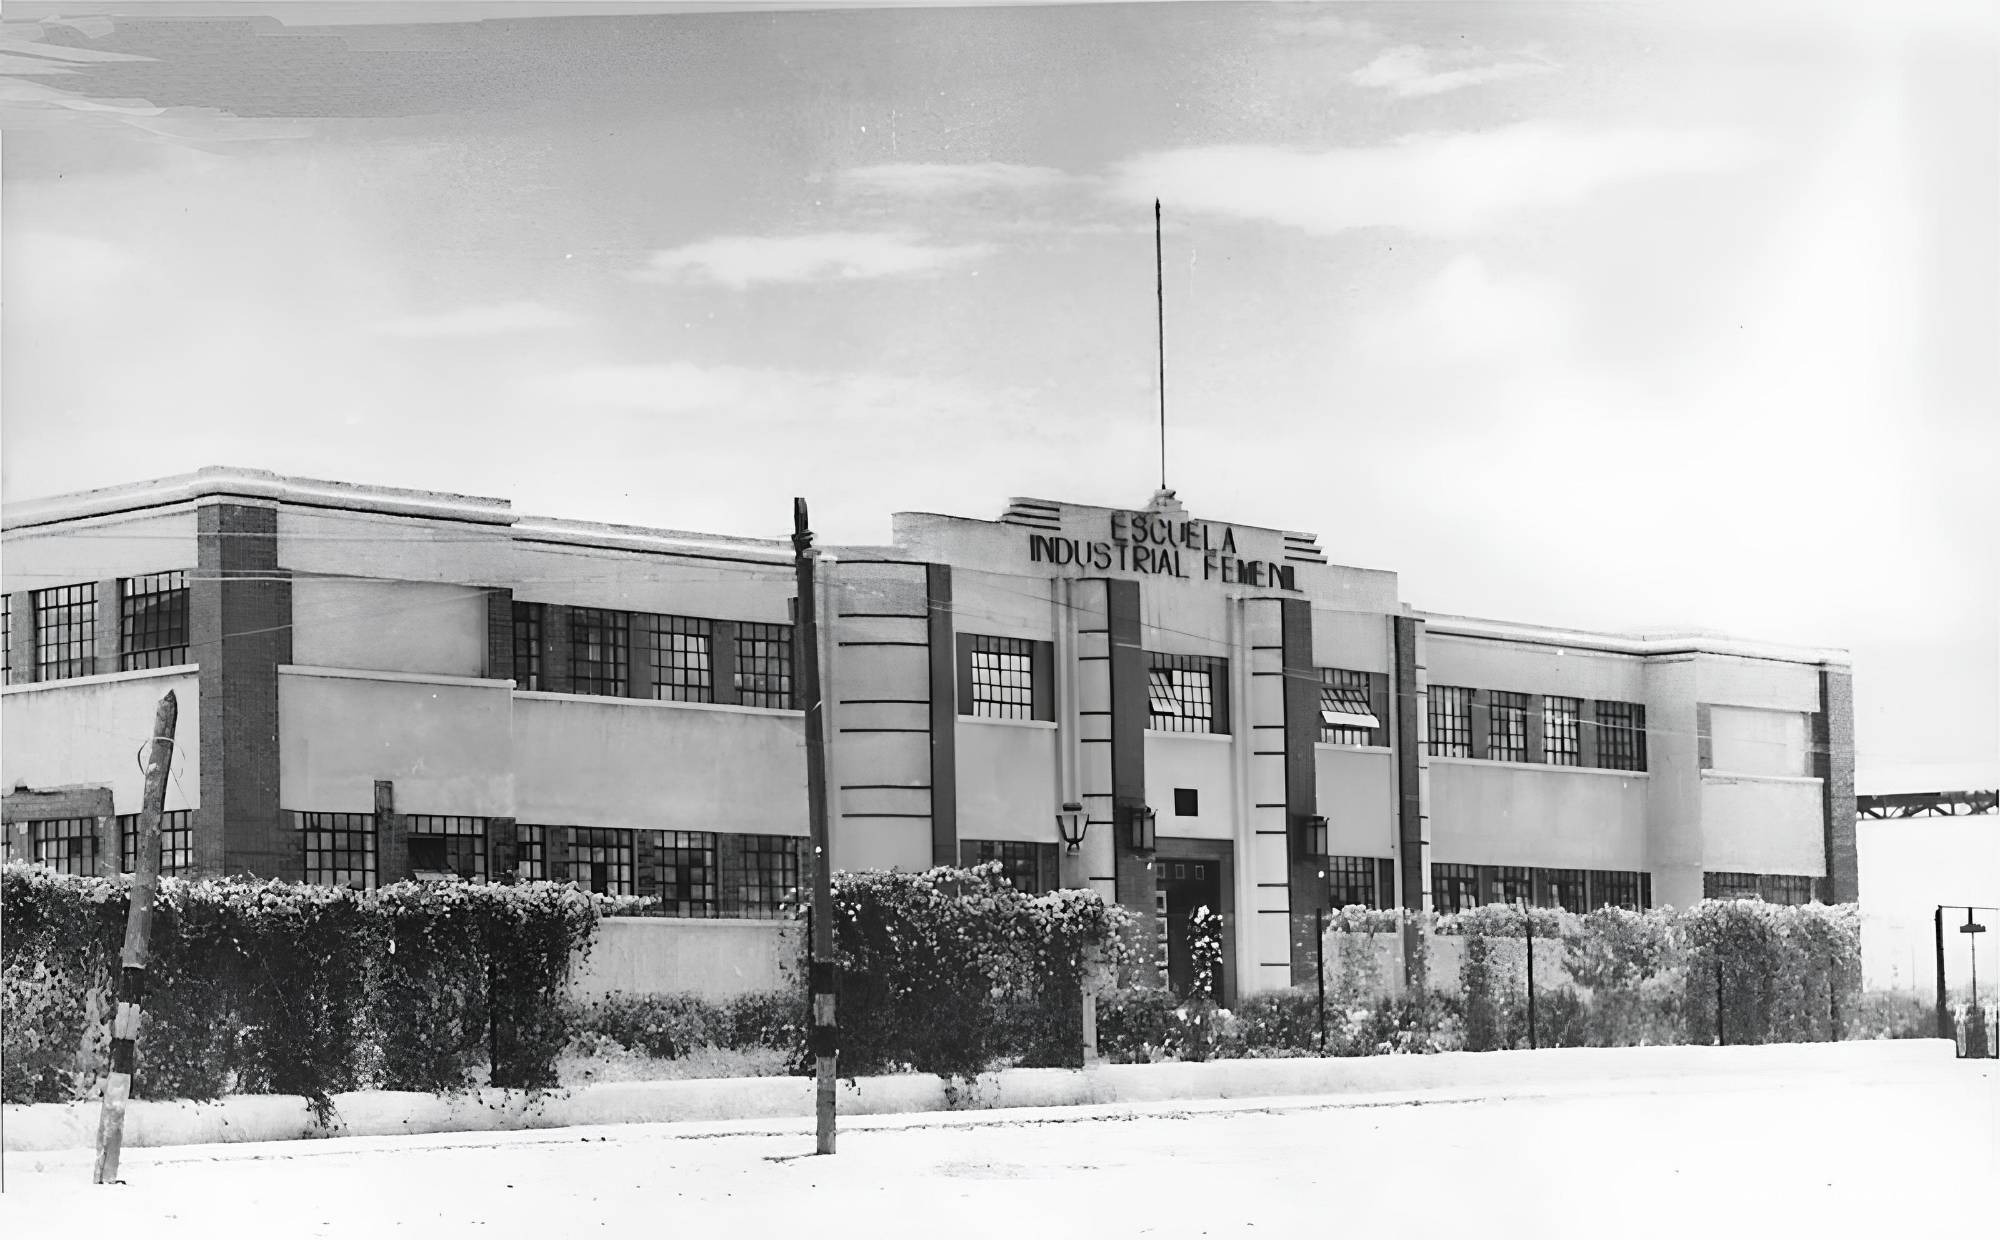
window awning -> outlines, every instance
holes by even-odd
[[[1321,716],[1324,726],[1373,730],[1381,726],[1369,700],[1367,689],[1356,686],[1323,686],[1321,696]]]

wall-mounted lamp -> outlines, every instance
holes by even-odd
[[[1060,812],[1055,816],[1059,835],[1071,854],[1077,853],[1087,831],[1088,823],[1081,804],[1070,802],[1063,804]]]
[[[1155,850],[1155,825],[1156,813],[1151,807],[1142,805],[1130,808],[1129,813],[1130,847],[1138,852],[1151,852]]]
[[[1305,817],[1300,838],[1300,843],[1303,858],[1324,858],[1329,853],[1328,819],[1322,815],[1310,815]]]

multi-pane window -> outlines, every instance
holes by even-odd
[[[1436,912],[1441,914],[1461,912],[1478,906],[1478,868],[1468,864],[1434,863],[1431,868],[1433,905]]]
[[[1527,758],[1527,728],[1528,694],[1491,690],[1488,695],[1488,716],[1489,720],[1487,757],[1491,760],[1525,762]]]
[[[1768,903],[1786,905],[1803,905],[1813,902],[1815,881],[1812,877],[1797,875],[1762,875],[1760,882],[1760,897]]]
[[[546,828],[538,825],[518,825],[516,829],[515,863],[517,872],[522,881],[541,881],[547,879],[546,858]]]
[[[377,883],[377,835],[374,815],[365,813],[332,813],[306,812],[293,815],[303,837],[305,882],[314,884],[372,889]]]
[[[972,842],[972,860],[976,864],[998,861],[1002,868],[1001,877],[1015,889],[1028,894],[1036,894],[1042,890],[1041,860],[1041,846],[1031,842],[979,840]]]
[[[426,815],[407,815],[405,821],[411,869],[455,874],[462,878],[483,880],[489,876],[487,861],[487,820],[481,817]]]
[[[1376,883],[1378,866],[1376,857],[1328,856],[1326,860],[1330,905],[1336,909],[1356,905],[1374,908],[1380,906]]]
[[[632,832],[613,828],[569,828],[568,878],[594,893],[612,895],[634,895],[634,840]]]
[[[1034,717],[1033,643],[1027,640],[968,634],[971,684],[971,714],[975,716],[1016,719],[1029,719]]]
[[[1429,751],[1432,756],[1471,757],[1471,713],[1472,689],[1464,687],[1433,685],[1428,690]]]
[[[1590,903],[1594,907],[1610,906],[1636,911],[1642,910],[1644,906],[1640,874],[1636,872],[1612,872],[1600,871],[1591,873],[1593,891]]]
[[[710,621],[698,618],[662,615],[657,617],[653,635],[655,662],[653,697],[659,700],[687,702],[714,702],[712,663],[713,634]]]
[[[1543,906],[1559,908],[1572,912],[1587,912],[1588,897],[1585,871],[1574,869],[1550,869],[1541,871],[1544,890]]]
[[[1753,873],[1733,872],[1706,872],[1704,876],[1703,899],[1761,899],[1759,876]]]
[[[1368,673],[1336,668],[1321,668],[1319,741],[1334,745],[1365,746],[1373,743],[1374,733],[1380,724],[1370,698]]]
[[[1218,731],[1216,711],[1216,661],[1204,657],[1161,654],[1150,655],[1149,687],[1150,729],[1163,731],[1209,733]]]
[[[662,913],[667,916],[707,918],[719,915],[715,833],[692,831],[666,831],[660,833],[656,852],[660,878],[659,895]]]
[[[98,844],[96,819],[86,817],[33,821],[27,823],[31,860],[64,874],[84,876],[96,874],[98,865]]]
[[[542,689],[542,657],[544,604],[516,600],[512,605],[512,676],[517,689],[533,691]]]
[[[743,622],[736,626],[734,678],[737,701],[742,705],[782,709],[796,708],[793,693],[793,670],[794,628],[789,625]]]
[[[192,812],[188,810],[164,811],[161,821],[161,853],[159,874],[176,875],[190,871],[193,866],[193,839]],[[117,816],[120,844],[120,867],[122,872],[133,873],[137,868],[141,815],[132,814]]]
[[[96,588],[94,582],[38,591],[32,594],[35,624],[37,679],[44,681],[87,676],[95,672],[95,646]]]
[[[624,696],[626,691],[629,651],[630,615],[626,612],[592,608],[575,608],[571,614],[572,681],[575,693],[610,696]]]
[[[189,593],[184,570],[124,579],[121,590],[121,669],[130,670],[176,666],[189,661]]]
[[[1498,866],[1490,869],[1490,895],[1489,902],[1511,906],[1533,904],[1533,871],[1527,867]]]
[[[800,838],[772,835],[744,835],[739,838],[733,864],[724,873],[724,910],[732,916],[772,918],[792,915],[797,904],[800,879]]]
[[[1642,771],[1647,770],[1644,707],[1639,704],[1601,700],[1596,702],[1597,742],[1597,766],[1610,769]]]
[[[1546,696],[1543,700],[1544,742],[1545,762],[1550,765],[1577,766],[1581,761],[1580,730],[1581,700],[1572,697]]]

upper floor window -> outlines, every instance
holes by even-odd
[[[184,570],[124,579],[121,585],[121,669],[129,670],[175,666],[188,662],[189,644],[189,593]]]
[[[1597,765],[1609,769],[1643,771],[1647,769],[1644,706],[1639,704],[1599,700],[1595,705],[1597,728]]]
[[[517,600],[512,603],[512,629],[513,635],[512,676],[517,689],[533,691],[543,688],[542,659],[544,604]]]
[[[1432,685],[1428,692],[1429,751],[1432,756],[1471,757],[1471,712],[1472,690],[1464,687]]]
[[[626,612],[592,608],[575,608],[571,614],[572,684],[575,693],[624,697],[628,680],[630,617]]]
[[[405,820],[410,866],[413,871],[454,874],[462,878],[483,880],[489,877],[487,858],[487,820],[480,817],[427,815],[406,815]]]
[[[87,676],[95,673],[96,617],[96,587],[93,582],[33,592],[37,679],[44,681]]]
[[[1362,746],[1373,744],[1375,731],[1382,726],[1371,702],[1368,673],[1336,668],[1322,668],[1320,694],[1320,742],[1339,745]]]
[[[793,662],[794,630],[792,625],[742,622],[737,624],[733,681],[738,703],[743,705],[782,709],[796,708],[793,690]]]
[[[689,702],[711,702],[715,700],[713,676],[713,627],[708,620],[681,616],[656,616],[652,633],[655,655],[653,697],[659,700]]]
[[[1492,690],[1488,696],[1488,710],[1489,720],[1487,757],[1492,760],[1522,762],[1527,761],[1528,694]]]
[[[95,818],[84,817],[34,821],[27,823],[31,860],[64,874],[86,876],[96,874],[98,866],[98,841]]]
[[[971,697],[969,715],[998,718],[1029,719],[1034,717],[1035,697],[1033,643],[1028,640],[968,634]]]
[[[1224,661],[1205,657],[1154,653],[1150,655],[1149,686],[1149,727],[1154,730],[1199,733],[1222,733],[1228,730],[1222,708]]]
[[[1581,700],[1572,697],[1548,696],[1543,699],[1544,745],[1545,762],[1551,765],[1576,766],[1581,762],[1580,729]]]
[[[612,895],[634,895],[635,844],[633,832],[614,828],[570,828],[568,835],[568,868],[570,878],[594,893]]]
[[[163,812],[161,823],[161,856],[159,874],[178,875],[193,869],[193,842],[192,813],[189,809]],[[117,816],[120,845],[120,867],[122,872],[133,873],[137,868],[141,816],[136,814]]]
[[[374,814],[305,812],[293,815],[303,836],[304,881],[313,884],[373,889],[377,882],[377,835]]]

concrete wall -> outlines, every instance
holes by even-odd
[[[1053,581],[970,569],[954,565],[952,569],[953,619],[958,632],[1046,641],[1053,639]]]
[[[1317,811],[1328,819],[1329,851],[1334,856],[1394,857],[1397,837],[1394,753],[1388,749],[1365,749],[1325,745],[1315,746]]]
[[[1387,616],[1381,614],[1330,610],[1317,608],[1312,611],[1312,647],[1315,666],[1388,674],[1392,669],[1392,629]]]
[[[962,839],[1016,840],[1043,843],[1056,841],[1054,816],[1061,803],[1057,772],[1057,732],[1054,723],[960,717],[957,722],[958,827]]]
[[[12,593],[196,567],[196,517],[191,505],[178,511],[96,519],[42,529],[34,528],[7,531],[4,558],[4,591]]]
[[[1698,658],[1698,700],[1707,703],[1742,706],[1809,714],[1819,710],[1819,666],[1704,654]]]
[[[1626,870],[1647,869],[1646,799],[1649,776],[1645,774],[1433,757],[1430,766],[1432,862],[1471,863]]]
[[[505,524],[355,512],[286,505],[277,509],[278,562],[300,576],[325,575],[462,584],[506,584],[512,571],[509,530]]]
[[[1714,705],[1709,710],[1713,770],[1740,774],[1800,777],[1812,775],[1809,714],[1793,710],[1776,710]]]
[[[302,666],[361,669],[467,677],[480,677],[485,669],[487,612],[484,591],[476,587],[435,583],[337,578],[301,577],[292,581],[293,661]]]
[[[1635,702],[1644,700],[1645,661],[1637,657],[1586,650],[1444,635],[1433,632],[1426,636],[1425,658],[1430,684]]]
[[[656,918],[604,918],[587,961],[572,975],[571,994],[580,999],[596,999],[615,991],[636,994],[693,994],[712,1001],[803,984],[790,974],[799,953],[800,922]]]
[[[1823,876],[1826,872],[1821,780],[1806,778],[1753,778],[1705,772],[1701,786],[1705,868],[1717,871]]]
[[[451,682],[346,674],[293,667],[281,670],[279,681],[280,804],[287,810],[330,812],[372,812],[376,779],[396,782],[396,809],[408,813],[508,816],[514,804],[508,693],[504,682]]]
[[[807,835],[803,719],[797,712],[534,693],[513,694],[513,742],[516,818],[522,823]]]
[[[1645,671],[1645,701],[1648,725],[1647,747],[1649,774],[1646,793],[1654,903],[1683,908],[1703,898],[1703,832],[1696,703],[1697,663],[1691,656],[1650,661]]]
[[[1157,835],[1226,840],[1235,839],[1232,745],[1239,737],[1149,732],[1146,737],[1146,803],[1156,811],[1155,828]],[[1199,815],[1188,819],[1174,815],[1174,790],[1189,787],[1199,792]]]
[[[116,814],[140,813],[144,778],[136,756],[149,738],[159,699],[171,690],[176,694],[178,710],[175,753],[165,803],[168,810],[195,808],[199,804],[201,723],[196,674],[156,670],[123,673],[7,688],[0,696],[0,786],[10,789],[22,783],[35,790],[70,785],[111,786]]]

